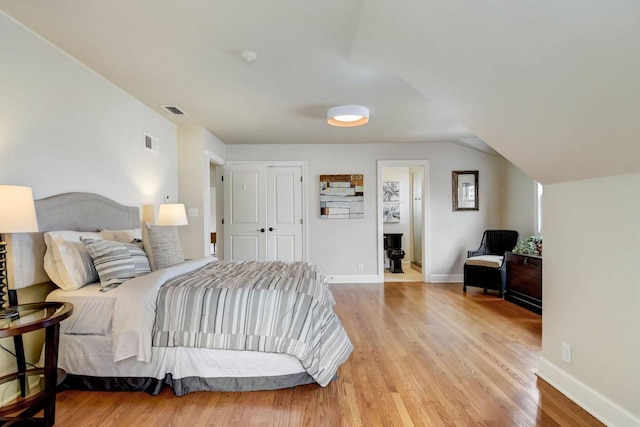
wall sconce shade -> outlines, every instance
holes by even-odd
[[[369,110],[367,107],[356,105],[343,105],[330,108],[327,112],[327,123],[332,126],[341,127],[354,127],[364,125],[369,122]]]
[[[159,209],[158,220],[158,225],[163,226],[175,226],[188,225],[186,213],[185,206],[184,204],[162,204]]]

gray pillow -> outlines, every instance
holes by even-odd
[[[152,271],[158,270],[167,267],[184,262],[184,256],[178,234],[177,226],[158,226],[145,222],[142,231],[143,245],[149,259]]]
[[[150,268],[147,257],[142,248],[138,245],[106,240],[86,239],[81,239],[92,259],[99,276],[102,290],[105,291],[116,287],[127,280],[150,272]]]

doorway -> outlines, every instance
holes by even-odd
[[[210,196],[210,234],[210,255],[215,257],[217,254],[217,228],[218,216],[217,212],[218,206],[217,199],[218,195],[217,186],[217,171],[218,165],[210,162],[209,164],[210,172],[209,174],[210,178],[210,184],[209,188]]]
[[[411,268],[422,273],[422,248],[423,224],[422,188],[424,177],[424,166],[409,166],[411,191],[410,197],[411,201],[411,219],[410,224],[412,240],[411,264]]]
[[[378,164],[378,234],[379,282],[427,281],[429,253],[427,249],[428,226],[427,203],[428,187],[427,183],[429,162],[425,160],[408,160],[404,161],[390,160],[380,160]],[[393,252],[390,261],[384,242],[399,242],[404,255],[401,259],[397,259],[397,252]]]

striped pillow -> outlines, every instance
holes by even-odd
[[[147,257],[143,249],[138,245],[106,240],[82,239],[92,259],[100,280],[102,291],[106,291],[115,288],[126,280],[146,274],[151,271]]]

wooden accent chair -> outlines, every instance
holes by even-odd
[[[499,297],[502,298],[506,287],[506,272],[504,260],[505,252],[512,250],[516,244],[518,239],[518,232],[511,230],[485,230],[482,239],[480,246],[477,250],[468,251],[467,257],[464,267],[464,277],[463,292],[467,292],[467,286],[471,286],[484,288],[485,295],[488,289],[499,290]]]

